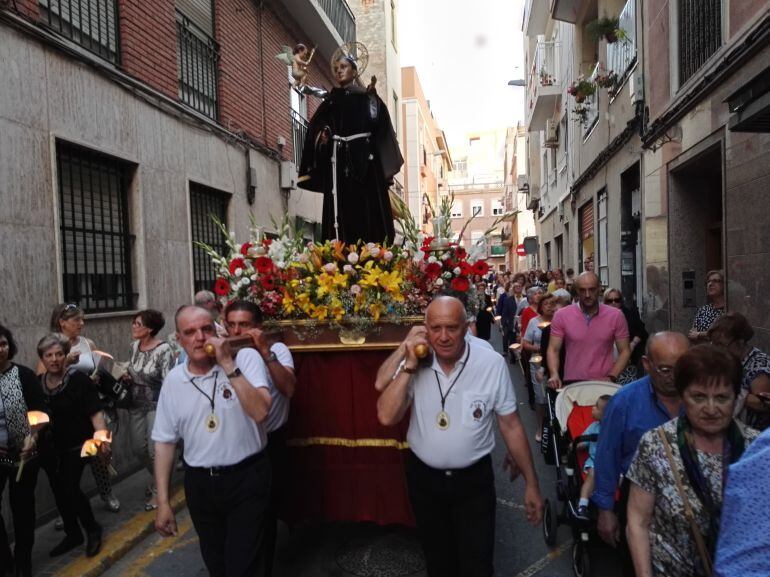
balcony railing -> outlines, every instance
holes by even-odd
[[[635,62],[637,57],[636,28],[636,0],[628,0],[619,16],[619,28],[624,31],[625,37],[607,45],[607,69],[614,72],[618,75],[618,86],[621,84]]]
[[[116,0],[39,0],[41,22],[47,27],[79,44],[86,49],[118,65],[120,57],[119,51],[118,8]]]
[[[214,119],[218,118],[217,94],[218,84],[218,67],[219,55],[217,43],[182,14],[177,11],[177,34],[178,48],[177,52],[178,68],[179,96],[180,100],[197,111]]]
[[[308,123],[306,119],[302,115],[291,109],[292,135],[293,153],[295,166],[299,169]]]
[[[584,124],[583,133],[585,137],[588,134],[596,123],[599,115],[599,109],[598,102],[600,90],[596,90],[592,95],[585,97],[584,106],[587,111],[586,119]],[[600,71],[600,64],[597,62],[589,78],[594,82]]]
[[[558,67],[558,58],[560,43],[552,41],[547,42],[542,41],[537,44],[530,71],[528,85],[530,108],[532,108],[537,97],[538,89],[541,87],[558,85],[560,81]]]
[[[679,85],[683,84],[702,67],[709,58],[718,50],[722,43],[722,0],[679,0],[678,26],[679,34]]]
[[[331,22],[342,39],[346,42],[352,42],[356,40],[356,31],[355,16],[345,0],[316,0]]]

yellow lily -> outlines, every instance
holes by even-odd
[[[378,322],[381,314],[385,312],[385,308],[383,304],[379,303],[374,303],[369,306],[369,312],[372,316],[375,322]]]
[[[336,321],[341,321],[345,314],[344,308],[342,304],[338,299],[334,299],[331,304],[331,314]]]
[[[309,314],[311,318],[314,318],[320,320],[325,320],[328,316],[329,312],[328,308],[324,305],[317,305],[310,304],[310,310]]]

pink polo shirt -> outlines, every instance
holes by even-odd
[[[617,339],[629,339],[629,330],[623,313],[618,309],[600,303],[598,313],[589,319],[583,312],[578,302],[556,312],[551,325],[551,335],[562,338],[566,354],[564,370],[564,381],[601,380],[608,375],[614,365],[613,346]]]

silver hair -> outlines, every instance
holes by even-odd
[[[42,358],[45,352],[55,346],[60,346],[65,355],[69,354],[71,347],[70,340],[60,333],[50,333],[42,338],[38,343],[37,348],[38,357]]]
[[[604,290],[602,297],[602,301],[604,301],[610,294],[614,292],[618,294],[621,299],[623,299],[623,297],[622,292],[618,289],[613,287],[609,287]]]
[[[216,297],[212,291],[206,290],[201,290],[196,293],[194,297],[194,304],[200,306],[216,301]]]
[[[544,292],[541,286],[532,286],[527,290],[526,295],[528,299],[533,296],[538,292]]]
[[[570,304],[572,300],[572,297],[569,291],[565,289],[557,289],[552,293],[554,297],[558,299],[562,302],[566,304]]]

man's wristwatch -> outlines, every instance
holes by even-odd
[[[226,376],[229,380],[242,376],[242,371],[237,366],[232,372],[227,374]]]
[[[272,351],[271,350],[265,361],[266,364],[272,362],[278,361],[277,355]]]

